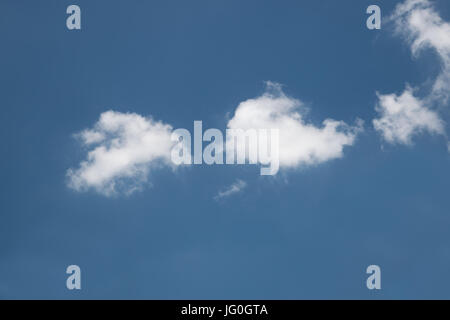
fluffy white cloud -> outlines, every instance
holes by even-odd
[[[170,125],[147,118],[134,113],[123,113],[111,111],[102,113],[99,120],[92,129],[85,130],[77,135],[83,145],[91,149],[88,153],[86,160],[81,162],[78,169],[69,169],[67,173],[69,186],[78,191],[93,189],[105,195],[111,195],[117,192],[131,193],[139,188],[148,178],[149,170],[156,166],[171,165],[170,151],[172,147],[171,136],[172,129]]]
[[[423,49],[429,48],[434,50],[440,58],[441,64],[441,70],[429,95],[421,99],[414,97],[412,89],[408,88],[399,96],[394,94],[378,95],[379,101],[376,109],[379,114],[379,118],[373,121],[375,129],[380,132],[385,140],[389,143],[411,144],[414,135],[424,132],[435,134],[445,134],[444,123],[436,112],[431,109],[437,104],[446,103],[449,97],[450,77],[450,24],[442,20],[429,0],[407,0],[397,6],[394,12],[388,19],[395,24],[396,32],[400,35],[410,44],[412,53],[417,56]]]
[[[220,200],[240,192],[244,189],[246,188],[247,184],[246,182],[239,179],[232,184],[224,190],[223,191],[219,191],[217,195],[213,198],[216,200]]]
[[[350,126],[343,122],[330,119],[325,120],[321,127],[305,121],[306,110],[300,101],[284,94],[279,84],[268,82],[266,91],[262,96],[247,100],[239,104],[228,124],[228,129],[279,129],[279,157],[280,167],[291,168],[318,164],[330,160],[342,157],[344,147],[353,145],[357,135],[362,129],[362,120],[357,120],[356,126]]]
[[[372,121],[376,130],[380,131],[383,137],[387,142],[392,143],[411,144],[413,136],[426,131],[432,134],[444,134],[444,126],[443,122],[436,113],[424,107],[422,101],[413,96],[412,89],[408,88],[399,96],[394,94],[384,95],[378,95],[379,103],[376,108],[381,117]]]

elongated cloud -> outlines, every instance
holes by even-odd
[[[392,94],[378,95],[379,101],[376,107],[379,117],[373,121],[375,129],[380,132],[385,141],[389,143],[411,144],[414,136],[425,132],[445,135],[444,123],[440,118],[437,112],[432,109],[438,105],[448,103],[450,82],[450,24],[442,20],[429,0],[407,0],[397,6],[394,13],[387,19],[394,23],[396,33],[402,37],[410,45],[412,53],[416,56],[424,49],[431,49],[436,52],[441,64],[441,70],[434,83],[433,87],[428,95],[422,99],[415,97],[411,88],[407,87],[403,93],[399,95]]]
[[[235,111],[233,118],[228,121],[228,129],[279,129],[279,157],[280,167],[291,168],[314,165],[334,159],[342,157],[345,146],[353,145],[357,135],[362,129],[362,120],[358,120],[355,126],[348,125],[342,121],[327,119],[319,127],[307,122],[302,102],[284,94],[280,85],[276,83],[268,82],[266,91],[262,96],[241,102]]]
[[[389,19],[395,23],[396,33],[403,37],[410,46],[413,54],[417,56],[423,49],[431,49],[436,52],[441,62],[441,72],[434,84],[430,98],[443,100],[447,100],[449,96],[450,74],[450,24],[442,19],[429,0],[407,0],[397,6],[393,14]]]
[[[131,193],[136,190],[140,189],[141,185],[147,181],[149,173],[152,168],[164,165],[171,166],[170,152],[172,147],[171,136],[172,129],[170,125],[155,121],[151,118],[147,118],[134,113],[123,113],[111,111],[102,113],[99,120],[92,129],[86,129],[77,135],[81,143],[89,149],[86,160],[81,162],[78,168],[68,170],[68,186],[80,192],[91,189],[108,196],[118,192]]]
[[[239,179],[236,180],[236,181],[224,190],[218,192],[218,194],[213,198],[217,201],[231,196],[240,192],[247,187],[247,183],[246,182]]]

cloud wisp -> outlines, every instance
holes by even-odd
[[[102,113],[99,120],[92,129],[87,129],[76,135],[83,146],[89,148],[87,159],[81,162],[78,168],[67,170],[68,186],[77,191],[84,191],[92,189],[104,195],[109,196],[119,193],[130,194],[140,189],[143,184],[147,182],[150,170],[161,166],[172,166],[170,154],[173,143],[171,139],[172,126],[134,113],[123,113],[111,111]]]
[[[441,63],[441,71],[434,84],[429,98],[433,100],[447,101],[449,97],[450,73],[450,23],[443,20],[432,4],[429,0],[408,0],[398,5],[389,19],[395,24],[395,30],[397,34],[404,38],[409,45],[414,56],[418,56],[420,52],[426,49],[431,49],[435,51],[439,58]]]
[[[424,132],[445,135],[445,124],[433,107],[448,103],[450,80],[450,24],[442,19],[429,0],[406,0],[395,8],[394,12],[388,19],[395,27],[395,33],[404,39],[410,46],[413,55],[417,56],[425,49],[433,49],[437,54],[441,64],[441,70],[435,81],[429,94],[421,99],[414,96],[414,90],[408,86],[401,95],[392,94],[378,94],[378,101],[376,109],[380,117],[373,120],[374,127],[382,136],[385,141],[392,144],[401,144],[412,145],[413,137]]]
[[[221,191],[219,191],[217,195],[213,198],[217,201],[224,199],[243,191],[247,186],[247,184],[244,180],[237,179],[236,181],[225,189]]]

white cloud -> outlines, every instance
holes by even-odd
[[[301,101],[287,96],[283,92],[280,85],[276,83],[268,82],[266,91],[262,96],[247,100],[239,104],[232,119],[228,121],[228,129],[279,129],[279,153],[280,167],[289,168],[319,164],[323,162],[342,157],[344,147],[353,145],[357,135],[362,129],[362,120],[357,120],[356,126],[350,126],[343,122],[330,119],[324,120],[322,126],[316,126],[311,123],[307,123],[305,119],[306,111]]]
[[[380,117],[373,121],[374,126],[388,143],[412,144],[412,137],[423,132],[445,135],[444,123],[436,112],[430,109],[437,104],[447,103],[449,97],[450,77],[450,24],[442,20],[429,0],[407,0],[397,6],[394,13],[387,19],[395,24],[396,33],[402,36],[411,47],[412,53],[416,56],[423,50],[427,48],[432,49],[436,52],[441,62],[441,70],[430,93],[422,99],[414,97],[412,88],[407,87],[400,97],[394,94],[378,95],[379,101],[376,109]]]
[[[79,191],[91,189],[108,196],[118,192],[131,193],[141,187],[142,183],[147,182],[149,172],[151,168],[163,165],[171,165],[170,151],[172,147],[171,136],[172,129],[170,125],[147,118],[134,113],[123,113],[111,111],[102,113],[99,120],[92,129],[85,130],[77,135],[83,145],[90,148],[86,160],[81,162],[77,169],[69,169],[67,173],[69,187]]]
[[[445,101],[449,98],[450,72],[450,24],[442,19],[429,0],[407,0],[397,6],[393,14],[389,19],[395,23],[397,33],[404,37],[411,47],[412,53],[417,56],[423,49],[433,49],[438,55],[442,65],[441,72],[434,84],[430,99],[439,99]]]
[[[399,96],[395,94],[382,95],[378,94],[379,102],[376,108],[381,117],[373,121],[375,129],[380,132],[385,140],[389,143],[393,144],[397,143],[402,144],[412,144],[412,136],[425,132],[432,134],[444,134],[444,126],[443,122],[439,117],[437,113],[430,110],[423,106],[423,101],[413,96],[412,89],[408,88]]]
[[[220,200],[224,198],[228,197],[240,192],[244,189],[246,188],[247,184],[246,182],[239,179],[232,184],[224,190],[223,191],[219,191],[217,195],[213,198],[216,200]]]

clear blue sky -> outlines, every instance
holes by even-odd
[[[414,59],[408,46],[387,27],[377,32],[366,29],[366,8],[371,4],[379,4],[384,15],[392,11],[397,1],[336,0],[306,1],[290,0],[95,1],[21,1],[5,0],[0,2],[0,133],[2,139],[0,207],[0,298],[21,298],[274,299],[331,298],[450,298],[450,204],[449,153],[441,137],[424,134],[415,138],[413,146],[387,146],[371,125],[377,100],[376,93],[400,93],[407,83],[416,86],[431,80],[437,74],[437,57],[429,51]],[[304,101],[310,108],[310,121],[319,125],[326,117],[353,123],[357,116],[365,121],[365,128],[353,146],[346,148],[343,157],[311,167],[281,173],[280,178],[260,178],[258,167],[198,166],[175,173],[167,168],[151,172],[151,185],[129,196],[106,197],[94,192],[77,192],[67,187],[66,172],[85,158],[86,152],[72,135],[93,125],[106,109],[148,115],[179,128],[192,128],[193,120],[203,120],[204,126],[225,129],[227,113],[232,113],[240,102],[261,95],[267,80],[283,83],[286,94]],[[66,7],[72,3],[82,7],[82,31],[69,31],[66,27]],[[373,263],[382,268],[382,291],[372,292],[366,288],[366,268]],[[65,268],[74,263],[82,269],[82,291],[67,291]],[[216,201],[213,196],[239,178],[247,182],[247,189],[223,201]],[[434,1],[443,19],[450,20],[450,6],[446,0]],[[450,120],[448,109],[443,107],[442,118]]]

